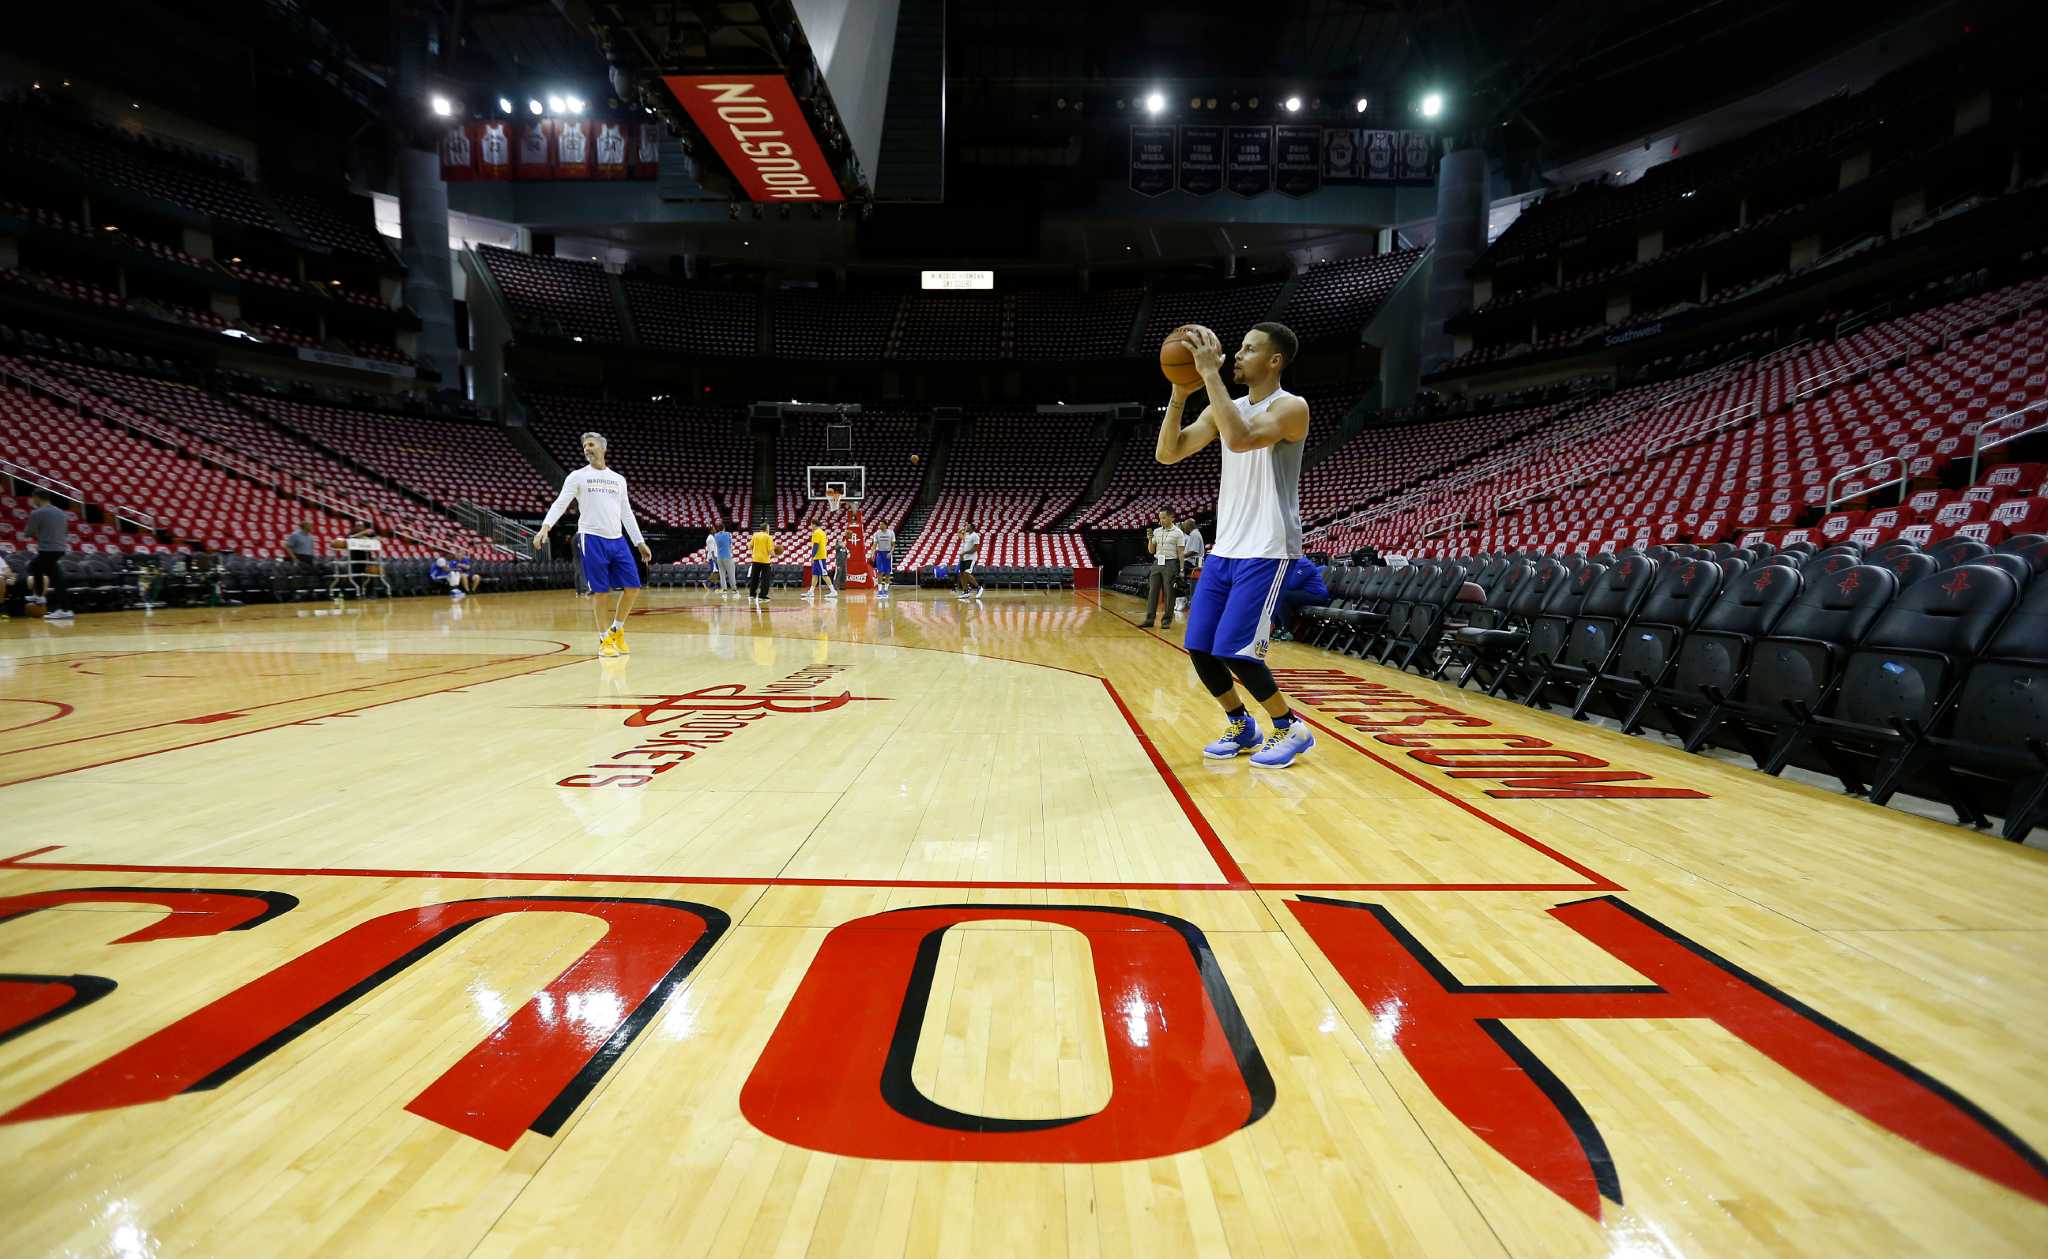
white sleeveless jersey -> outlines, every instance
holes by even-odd
[[[1208,549],[1217,558],[1299,558],[1303,552],[1299,502],[1299,483],[1304,441],[1283,441],[1261,449],[1238,452],[1222,447],[1215,536]],[[1293,395],[1280,388],[1255,404],[1246,396],[1236,400],[1238,411],[1248,421],[1264,413],[1277,399]]]

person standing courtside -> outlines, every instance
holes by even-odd
[[[874,587],[877,597],[890,596],[893,577],[893,552],[895,537],[893,529],[885,523],[871,537],[871,566],[874,576]]]
[[[1158,525],[1148,534],[1148,548],[1153,558],[1153,565],[1148,577],[1146,611],[1140,628],[1151,628],[1155,623],[1155,609],[1163,606],[1165,628],[1172,626],[1175,609],[1175,586],[1184,552],[1185,534],[1176,526],[1173,509],[1162,507],[1158,513]]]
[[[311,530],[310,522],[302,522],[285,540],[286,558],[302,569],[311,570],[319,559],[319,541]]]
[[[1227,760],[1249,750],[1255,767],[1286,767],[1315,744],[1307,724],[1295,715],[1265,662],[1272,622],[1292,561],[1302,555],[1298,478],[1310,419],[1306,401],[1282,388],[1281,375],[1299,352],[1296,335],[1284,325],[1265,321],[1247,331],[1233,357],[1233,373],[1248,391],[1232,399],[1222,379],[1223,347],[1213,330],[1192,326],[1183,336],[1199,373],[1199,384],[1174,386],[1156,439],[1155,456],[1162,465],[1180,462],[1219,438],[1222,446],[1215,534],[1204,575],[1189,604],[1184,645],[1199,679],[1224,710],[1227,725],[1223,735],[1203,748],[1205,757]],[[1273,721],[1273,734],[1261,746],[1256,723],[1237,692],[1241,684]],[[1196,421],[1184,428],[1180,421],[1188,397],[1205,391],[1208,404]]]
[[[1190,592],[1198,580],[1205,549],[1204,537],[1198,520],[1193,520],[1187,531],[1183,549],[1182,564],[1183,590]],[[1184,611],[1186,604],[1186,596],[1176,598],[1176,611]]]
[[[710,537],[711,556],[716,573],[720,597],[724,598],[730,592],[736,589],[736,574],[730,522],[721,522],[720,528]]]
[[[29,496],[31,510],[26,519],[25,531],[35,546],[36,554],[29,570],[31,578],[41,578],[46,600],[45,622],[67,622],[74,619],[69,604],[68,582],[62,568],[62,562],[68,553],[68,516],[47,494],[32,490]]]
[[[585,432],[581,443],[589,465],[570,473],[532,541],[537,550],[546,548],[549,533],[573,500],[579,507],[577,542],[582,568],[592,595],[592,610],[600,631],[599,654],[606,657],[628,655],[623,626],[642,585],[634,554],[651,563],[651,554],[631,507],[625,477],[607,467],[607,440],[599,433]],[[611,594],[611,622],[607,629],[602,609],[605,594]],[[621,533],[633,539],[629,549]]]
[[[753,531],[750,538],[750,561],[749,594],[751,599],[757,606],[766,604],[770,597],[775,544],[772,534],[763,526]]]

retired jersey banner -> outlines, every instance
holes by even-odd
[[[592,138],[594,123],[583,119],[557,120],[554,137],[555,147],[553,166],[556,179],[586,179],[591,177],[594,168]]]
[[[1356,182],[1361,178],[1362,144],[1363,132],[1355,129],[1328,129],[1323,132],[1322,177],[1326,182],[1341,183]]]
[[[594,144],[596,176],[602,179],[624,179],[627,174],[627,142],[623,125],[615,122],[595,123],[596,133]]]
[[[1299,197],[1315,192],[1320,185],[1321,159],[1321,129],[1317,127],[1281,125],[1276,130],[1275,159],[1276,187],[1285,195]]]
[[[1177,184],[1181,191],[1194,195],[1207,195],[1219,191],[1223,182],[1224,156],[1224,127],[1203,125],[1199,126],[1183,126],[1178,129],[1178,161]]]
[[[544,180],[552,177],[552,124],[545,119],[519,127],[517,135],[516,173],[521,180]]]
[[[445,131],[440,144],[441,177],[446,181],[468,181],[475,178],[475,145],[470,126],[459,124],[450,127]]]
[[[1371,130],[1365,132],[1363,175],[1369,181],[1391,181],[1397,178],[1397,145],[1398,133],[1387,130]]]
[[[1232,126],[1227,128],[1227,184],[1232,192],[1247,197],[1260,195],[1272,189],[1273,175],[1272,171],[1274,131],[1272,126]]]
[[[1157,125],[1134,125],[1130,128],[1129,185],[1132,190],[1144,196],[1155,197],[1172,190],[1175,184],[1176,160],[1176,136],[1174,127]]]
[[[733,75],[670,75],[664,80],[720,156],[732,175],[753,201],[841,201],[845,198],[787,82],[779,75],[737,74]]]
[[[510,124],[502,121],[484,122],[478,130],[475,154],[475,178],[482,180],[510,180],[513,174],[513,130]]]
[[[654,122],[642,122],[635,125],[632,137],[632,148],[630,167],[632,177],[638,179],[653,179],[658,171],[662,129],[662,124]]]
[[[1401,161],[1399,178],[1403,180],[1426,181],[1434,176],[1435,138],[1432,132],[1410,130],[1401,132]]]

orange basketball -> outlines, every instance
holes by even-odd
[[[1184,325],[1169,334],[1161,344],[1159,358],[1162,373],[1170,383],[1187,386],[1200,383],[1201,375],[1195,366],[1193,352],[1184,335],[1192,325]]]

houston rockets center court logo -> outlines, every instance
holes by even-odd
[[[781,714],[816,714],[834,711],[854,702],[887,702],[886,697],[856,696],[849,691],[821,695],[816,689],[834,681],[845,665],[813,665],[749,693],[743,684],[720,684],[682,693],[625,697],[615,702],[554,705],[550,707],[627,711],[623,725],[628,729],[660,728],[636,745],[558,781],[557,786],[581,788],[641,788],[695,756],[716,747],[769,716]]]

